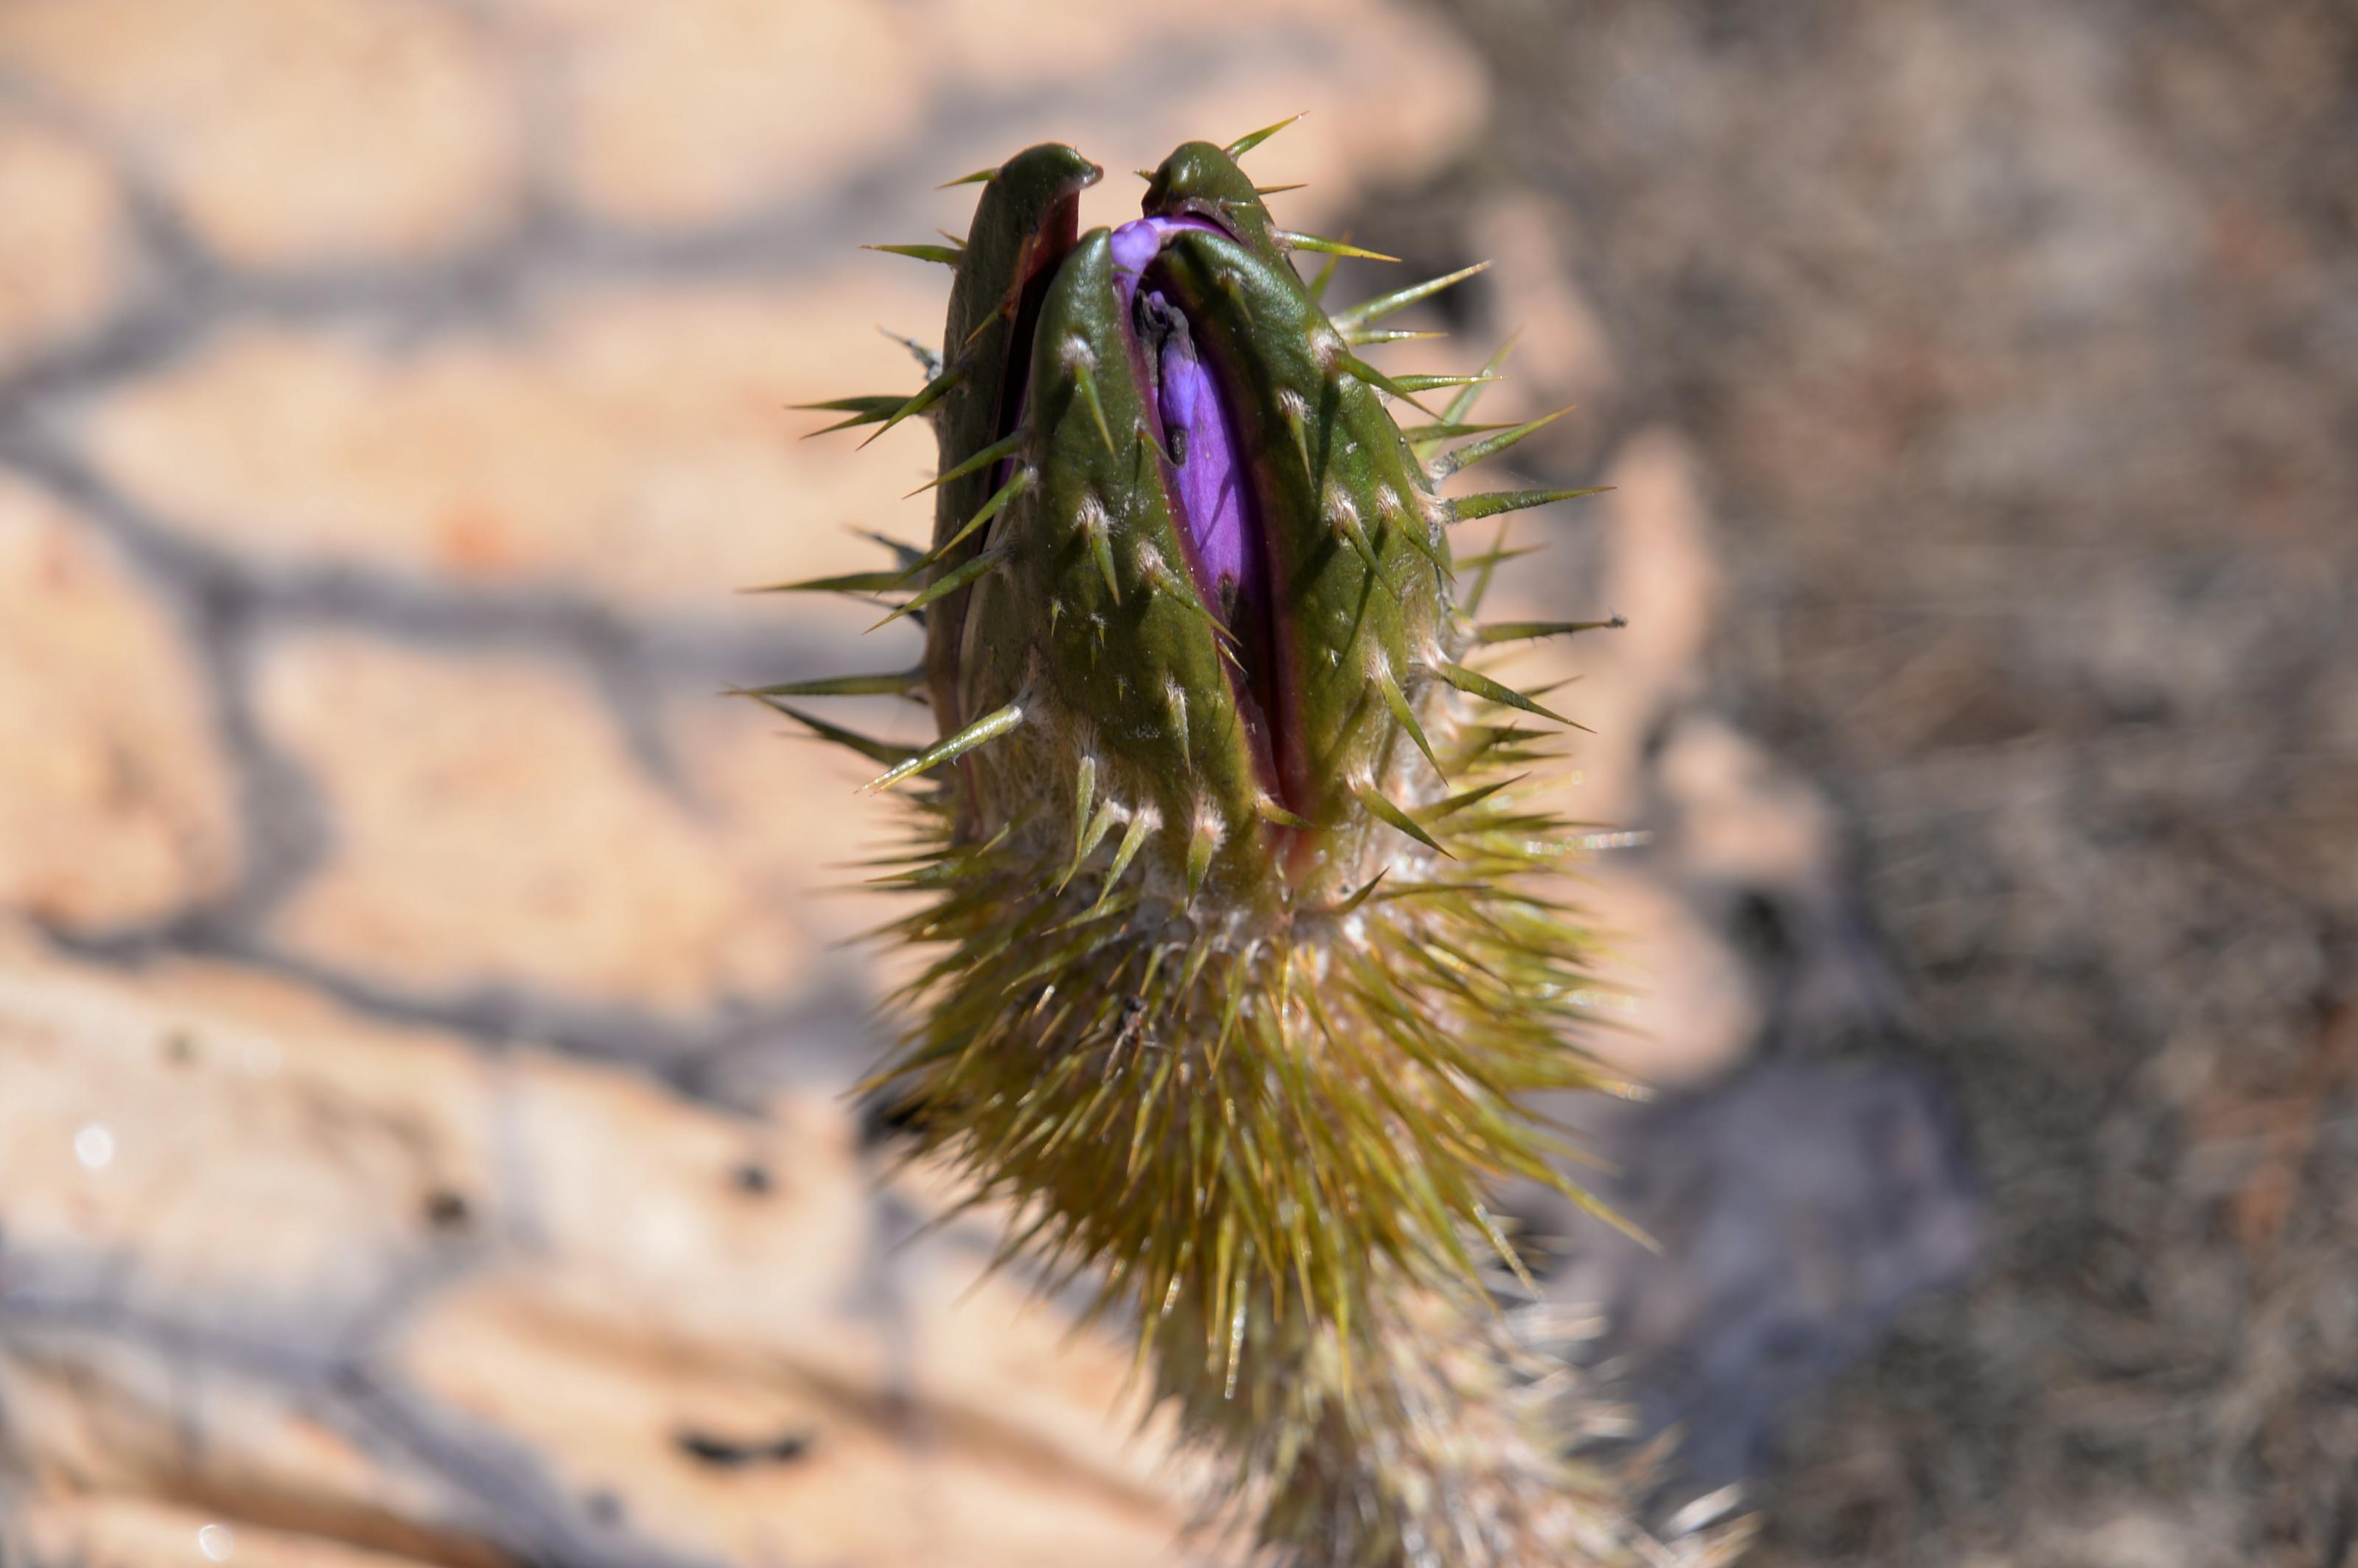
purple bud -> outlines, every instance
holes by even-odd
[[[1216,377],[1202,362],[1184,315],[1147,282],[1156,256],[1173,236],[1187,231],[1224,234],[1217,225],[1205,219],[1151,217],[1123,224],[1110,237],[1116,275],[1131,329],[1154,373],[1148,400],[1159,427],[1160,443],[1172,459],[1176,483],[1174,496],[1197,589],[1208,604],[1232,620],[1238,601],[1259,604],[1265,568],[1240,457],[1238,433]]]

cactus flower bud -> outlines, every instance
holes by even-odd
[[[964,245],[892,247],[954,268],[941,370],[914,395],[835,399],[849,426],[931,417],[942,447],[933,541],[890,569],[783,587],[890,596],[925,629],[920,671],[791,684],[754,694],[889,765],[875,787],[909,786],[925,827],[925,855],[889,880],[922,901],[893,933],[938,955],[906,997],[909,1036],[872,1087],[897,1098],[920,1141],[1021,1217],[1008,1250],[1101,1281],[1101,1307],[1135,1314],[1156,1384],[1192,1436],[1231,1455],[1229,1498],[1268,1546],[1303,1564],[1514,1563],[1611,1558],[1617,1528],[1562,1463],[1549,1404],[1525,1388],[1496,1290],[1522,1268],[1487,1205],[1491,1184],[1510,1175],[1562,1185],[1563,1139],[1525,1113],[1528,1094],[1604,1083],[1597,1063],[1567,1043],[1587,979],[1578,932],[1531,881],[1567,849],[1570,828],[1520,787],[1553,714],[1473,664],[1500,642],[1583,630],[1571,622],[1483,627],[1470,619],[1501,549],[1458,557],[1452,526],[1585,492],[1499,492],[1444,501],[1437,480],[1538,429],[1466,424],[1481,375],[1390,377],[1359,357],[1382,317],[1466,275],[1420,284],[1330,316],[1293,256],[1352,248],[1278,229],[1237,160],[1264,132],[1228,148],[1191,142],[1152,172],[1140,219],[1080,233],[1077,198],[1100,171],[1069,146],[1037,146],[987,172]],[[905,754],[800,712],[786,698],[924,687],[942,739]],[[1455,401],[1404,430],[1394,414],[1445,386]]]

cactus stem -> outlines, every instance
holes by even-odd
[[[1600,486],[1574,489],[1485,492],[1458,498],[1449,503],[1452,523],[1490,516],[1604,492],[1615,487]]]
[[[1022,722],[1023,709],[1020,703],[1010,703],[893,767],[864,786],[866,792],[876,793],[890,789],[909,777],[918,774],[1013,730]]]
[[[1269,138],[1295,123],[1305,115],[1308,111],[1303,111],[1280,121],[1246,134],[1226,146],[1225,153],[1231,159],[1239,159]]]
[[[987,572],[1003,563],[1010,554],[1008,547],[1001,546],[982,551],[966,562],[938,577],[915,596],[867,630],[872,632],[966,587]]]
[[[1488,623],[1476,626],[1472,631],[1476,643],[1486,644],[1570,634],[1598,629],[1622,629],[1628,624],[1625,618],[1616,615],[1606,620],[1576,622],[1518,622]]]
[[[1434,460],[1428,467],[1428,476],[1436,485],[1452,475],[1508,449],[1572,411],[1574,406],[1567,406],[1550,414],[1470,442]]]
[[[1404,810],[1368,784],[1353,785],[1351,792],[1359,804],[1373,816],[1446,859],[1454,859],[1434,838]]]
[[[1486,260],[1444,276],[1419,283],[1366,301],[1332,317],[1336,328],[1345,330],[1366,325],[1433,296],[1488,268],[1491,263]]]
[[[944,484],[951,482],[1012,455],[1020,449],[1028,433],[1020,426],[1016,430],[1002,439],[982,449],[968,458],[940,473],[903,498],[907,499]]]
[[[1564,724],[1573,722],[1541,705],[1531,697],[1490,677],[1454,663],[1443,662],[1433,665],[1435,674],[1456,688],[1492,702],[1524,711]]]
[[[960,247],[929,243],[891,243],[863,244],[860,248],[956,267],[961,260]]]

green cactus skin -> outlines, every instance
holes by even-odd
[[[1627,1087],[1575,1044],[1590,975],[1579,925],[1531,885],[1567,853],[1575,827],[1535,801],[1524,773],[1546,759],[1536,701],[1466,666],[1488,646],[1590,623],[1476,624],[1470,618],[1505,545],[1453,565],[1450,525],[1585,492],[1518,491],[1444,502],[1436,480],[1538,429],[1466,424],[1482,377],[1390,379],[1357,356],[1379,319],[1463,274],[1328,316],[1290,253],[1351,248],[1278,230],[1237,160],[1263,132],[1228,148],[1188,143],[1151,176],[1142,226],[1076,234],[1076,199],[1099,171],[1069,146],[1037,146],[989,172],[963,248],[893,247],[956,268],[941,372],[917,395],[832,401],[852,427],[930,415],[942,442],[933,548],[888,570],[781,587],[905,597],[894,613],[925,618],[922,670],[767,687],[753,694],[890,768],[871,788],[914,779],[918,844],[882,881],[921,900],[887,935],[938,955],[905,994],[909,1035],[871,1086],[905,1108],[920,1146],[1017,1216],[1003,1249],[1055,1282],[1093,1275],[1098,1311],[1136,1314],[1141,1356],[1189,1438],[1228,1454],[1219,1515],[1248,1519],[1261,1548],[1304,1568],[1622,1563],[1639,1548],[1608,1487],[1563,1460],[1563,1409],[1495,1301],[1523,1270],[1485,1203],[1494,1182],[1525,1176],[1585,1198],[1558,1172],[1578,1151],[1521,1108],[1538,1091]],[[1252,525],[1241,575],[1212,586],[1150,362],[1183,351],[1142,327],[1153,309],[1177,312],[1218,395]],[[921,752],[898,751],[796,710],[784,698],[925,689],[945,738]],[[1462,387],[1444,416],[1404,435],[1391,406],[1440,384]],[[1159,243],[1140,281],[1116,253]]]

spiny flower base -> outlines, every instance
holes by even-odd
[[[954,270],[943,351],[917,393],[832,399],[843,427],[929,419],[942,446],[933,540],[878,570],[779,586],[877,600],[925,631],[918,668],[773,686],[752,694],[886,767],[872,787],[911,786],[920,838],[886,880],[924,901],[887,935],[939,953],[902,1000],[915,1024],[872,1088],[893,1098],[918,1141],[1019,1216],[1004,1252],[1101,1281],[1098,1310],[1134,1313],[1154,1383],[1192,1437],[1228,1454],[1225,1509],[1299,1568],[1474,1567],[1637,1562],[1609,1492],[1566,1463],[1563,1403],[1517,1350],[1492,1291],[1530,1285],[1486,1198],[1499,1179],[1529,1178],[1586,1200],[1560,1173],[1574,1150],[1523,1108],[1538,1092],[1618,1086],[1575,1045],[1589,976],[1577,927],[1541,883],[1577,837],[1527,783],[1555,714],[1475,665],[1514,644],[1595,623],[1473,620],[1507,542],[1460,557],[1452,529],[1588,492],[1530,489],[1442,498],[1441,480],[1506,451],[1546,424],[1471,425],[1475,396],[1498,374],[1388,376],[1357,351],[1408,336],[1374,323],[1480,269],[1414,285],[1330,316],[1321,302],[1333,256],[1368,252],[1277,228],[1237,162],[1267,131],[1224,147],[1191,142],[1152,172],[1140,219],[1081,233],[1077,197],[1102,172],[1069,146],[1036,146],[988,171],[965,243],[886,247]],[[941,737],[922,749],[891,747],[786,705],[787,697],[925,694]],[[1403,430],[1392,408],[1444,387],[1453,401]],[[1293,257],[1324,252],[1329,269],[1305,283]]]

